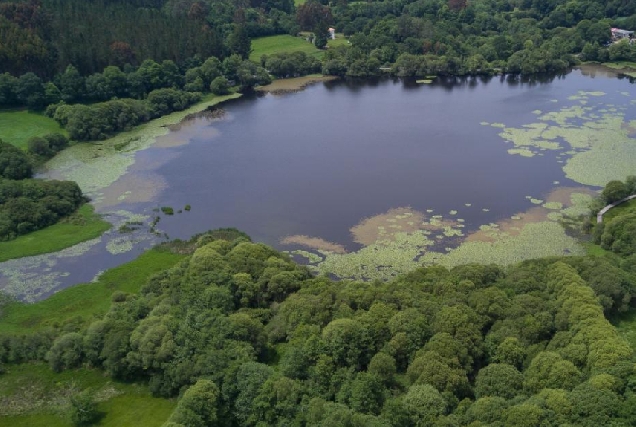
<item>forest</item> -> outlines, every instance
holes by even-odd
[[[636,214],[631,207],[588,227],[600,255],[536,259],[508,267],[471,264],[453,268],[423,267],[388,282],[337,281],[296,264],[291,258],[233,229],[216,230],[170,246],[181,259],[175,266],[144,279],[140,292],[107,289],[107,312],[85,318],[70,316],[34,331],[0,332],[0,379],[13,368],[45,363],[53,373],[96,371],[114,382],[142,385],[155,396],[177,401],[164,427],[232,426],[457,427],[629,426],[636,424],[636,360],[633,348],[610,322],[634,309],[636,293]],[[209,95],[249,90],[272,79],[317,73],[354,77],[377,76],[384,67],[397,76],[531,74],[561,72],[582,61],[636,61],[636,45],[625,42],[608,45],[613,25],[636,30],[636,2],[628,0],[390,0],[382,1],[312,0],[297,6],[290,0],[24,0],[0,0],[0,107],[40,110],[60,123],[74,142],[99,140],[173,111],[180,111]],[[68,137],[51,134],[29,140],[27,153],[0,140],[0,240],[8,240],[52,224],[77,210],[86,200],[76,183],[33,179],[34,165],[68,146]],[[251,38],[277,34],[313,33],[317,45],[323,45],[329,25],[348,37],[350,45],[327,49],[321,58],[296,52],[264,56],[258,63],[249,60]],[[89,389],[72,394],[68,409],[73,425],[84,426],[99,422],[98,397]],[[599,199],[598,207],[636,193],[636,178],[609,182]],[[0,325],[3,311],[13,302],[0,298]]]
[[[533,0],[498,1],[494,0],[395,0],[363,2],[312,0],[298,6],[287,0],[254,0],[247,2],[196,0],[117,1],[46,0],[4,1],[0,2],[0,69],[16,78],[31,72],[42,78],[48,92],[56,92],[51,83],[67,98],[63,88],[67,66],[73,66],[81,76],[91,80],[86,89],[99,86],[99,78],[92,75],[104,72],[107,67],[118,67],[127,75],[146,60],[171,61],[183,74],[211,56],[222,60],[234,53],[246,58],[250,51],[250,38],[276,34],[297,34],[301,31],[313,32],[317,46],[323,47],[329,25],[349,38],[351,45],[329,50],[322,64],[325,74],[356,76],[378,75],[380,66],[391,66],[393,74],[403,76],[437,74],[463,75],[490,74],[497,72],[528,74],[563,71],[579,61],[628,61],[636,59],[636,46],[627,42],[609,46],[612,25],[636,30],[636,4],[627,0]],[[0,80],[0,105],[7,104],[6,100],[10,76],[4,75]],[[28,103],[23,81],[14,92],[21,104]]]
[[[137,294],[116,291],[112,296],[110,308],[104,316],[84,323],[73,318],[30,334],[0,334],[0,362],[7,366],[44,360],[55,373],[82,367],[102,370],[114,380],[145,383],[155,396],[180,398],[165,426],[395,426],[628,426],[636,422],[636,380],[634,351],[608,320],[632,308],[636,289],[634,252],[611,246],[616,255],[550,258],[527,261],[506,269],[492,265],[464,265],[450,270],[440,267],[421,268],[389,282],[334,281],[325,276],[315,276],[286,256],[231,228],[205,233],[178,247],[191,254],[170,269],[151,277]],[[87,390],[72,397],[70,413],[75,425],[90,425],[98,419],[94,394]],[[636,223],[632,213],[612,219],[605,230],[620,222]]]

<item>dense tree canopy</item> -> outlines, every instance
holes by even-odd
[[[615,265],[616,272],[603,265],[607,260],[590,256],[528,261],[504,271],[496,266],[466,265],[449,270],[439,267],[422,268],[388,283],[335,282],[325,277],[315,277],[286,257],[229,229],[198,236],[193,254],[175,267],[149,280],[139,295],[115,294],[109,313],[85,327],[60,325],[60,329],[27,337],[12,336],[0,337],[0,362],[46,359],[55,371],[86,365],[102,368],[114,378],[146,381],[157,396],[182,396],[165,426],[398,426],[457,426],[630,425],[634,422],[632,388],[635,379],[633,351],[607,320],[600,301],[608,290],[593,287],[595,269],[615,279],[624,275],[624,300],[630,303],[636,280]],[[611,314],[622,308],[612,305],[605,310]]]

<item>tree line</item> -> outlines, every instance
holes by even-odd
[[[71,322],[29,336],[7,335],[0,338],[0,360],[3,364],[46,359],[54,371],[92,365],[116,379],[145,381],[156,396],[181,396],[165,427],[258,426],[496,426],[606,425],[627,426],[635,422],[634,352],[605,318],[633,306],[636,279],[611,258],[567,257],[528,261],[504,270],[498,266],[468,265],[447,269],[440,267],[422,268],[389,282],[364,283],[316,277],[284,255],[228,229],[199,236],[193,254],[170,270],[149,279],[138,295],[115,293],[108,314],[86,326]]]

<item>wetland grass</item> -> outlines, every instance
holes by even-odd
[[[54,252],[73,246],[79,243],[99,237],[110,228],[111,224],[103,220],[100,215],[94,213],[92,205],[86,203],[74,214],[49,227],[21,236],[13,240],[0,243],[0,263],[12,259]]]
[[[162,271],[171,267],[185,256],[156,248],[143,253],[133,261],[111,269],[100,275],[95,283],[77,285],[59,292],[44,300],[32,304],[17,302],[13,302],[4,307],[0,313],[0,333],[31,333],[49,327],[60,324],[69,319],[83,323],[87,323],[92,319],[103,316],[110,306],[112,294],[117,291],[129,293],[137,293],[150,275]]]
[[[153,397],[147,387],[140,384],[116,382],[105,376],[101,371],[93,369],[78,369],[68,370],[55,374],[46,363],[10,365],[6,373],[0,377],[0,418],[0,425],[16,427],[69,427],[73,425],[68,414],[71,395],[89,389],[95,393],[98,409],[102,416],[95,426],[104,427],[159,427],[168,419],[176,404],[176,400]]]

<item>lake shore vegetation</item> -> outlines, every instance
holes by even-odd
[[[20,236],[12,240],[0,242],[0,262],[12,259],[54,252],[100,236],[111,227],[111,224],[103,220],[101,216],[95,213],[92,205],[86,203],[75,212],[64,218],[55,224]]]
[[[634,255],[555,257],[527,261],[505,269],[492,265],[469,264],[448,269],[440,266],[424,267],[387,282],[333,281],[325,276],[317,277],[285,256],[232,230],[220,230],[177,244],[171,249],[185,255],[169,255],[164,251],[148,253],[129,265],[106,272],[95,285],[76,286],[36,305],[5,304],[0,317],[0,360],[6,373],[0,376],[6,402],[23,402],[20,413],[3,414],[7,420],[69,420],[77,393],[103,390],[103,383],[79,384],[74,392],[61,395],[56,404],[33,405],[22,398],[27,377],[35,384],[64,380],[64,375],[107,379],[113,388],[127,394],[123,387],[132,387],[145,397],[138,403],[167,405],[158,424],[192,426],[190,419],[201,419],[201,425],[247,426],[264,425],[328,425],[405,427],[421,425],[490,426],[540,426],[547,422],[588,426],[633,423],[631,385],[634,375],[634,350],[630,336],[636,279],[627,260]],[[105,420],[129,410],[130,402],[108,396],[95,401]],[[92,305],[84,306],[86,292],[93,294]],[[617,319],[618,330],[606,319]]]

